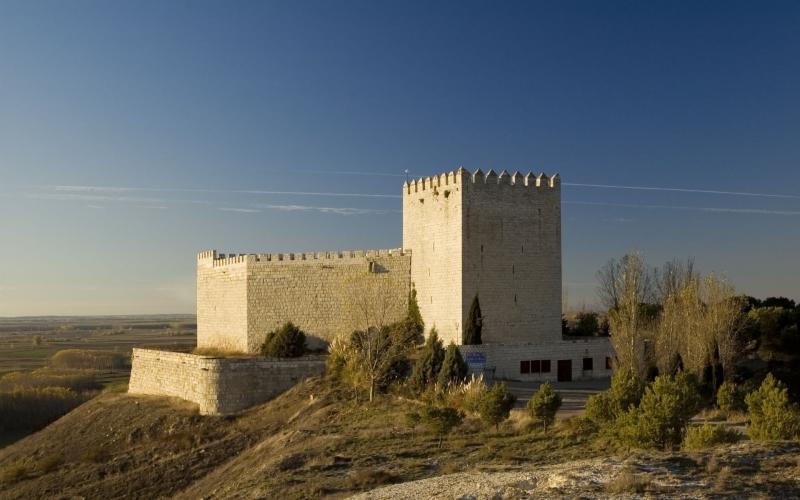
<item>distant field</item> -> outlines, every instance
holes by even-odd
[[[62,349],[93,349],[114,351],[129,354],[133,347],[143,346],[160,347],[189,351],[196,345],[196,320],[194,315],[160,315],[154,316],[72,317],[42,317],[0,318],[0,376],[13,371],[31,370],[45,366],[49,357]],[[129,379],[129,370],[115,370],[100,375],[98,380],[104,384]]]

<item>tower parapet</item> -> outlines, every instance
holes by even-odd
[[[508,185],[520,187],[560,189],[560,177],[558,173],[549,176],[544,173],[536,174],[532,172],[525,174],[515,171],[512,175],[505,169],[499,175],[492,169],[485,173],[481,169],[477,169],[471,174],[462,168],[457,170],[427,177],[405,181],[402,186],[405,195],[434,190],[438,188],[468,184],[479,185]]]

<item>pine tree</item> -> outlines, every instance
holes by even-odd
[[[478,345],[482,343],[481,337],[482,323],[482,319],[480,306],[477,294],[474,298],[470,308],[468,322],[465,329],[463,341],[463,344],[468,345]]]
[[[466,378],[468,367],[461,354],[457,346],[451,342],[446,349],[441,369],[439,373],[437,381],[439,386],[443,388],[455,383],[460,383]]]

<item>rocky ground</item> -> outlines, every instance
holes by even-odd
[[[520,467],[516,470],[491,472],[486,471],[451,474],[379,488],[353,497],[362,500],[390,500],[428,498],[445,499],[591,498],[625,497],[706,498],[800,498],[800,448],[795,443],[765,447],[751,444],[743,444],[696,455],[678,454],[634,454],[626,458],[614,457],[583,460],[542,467]]]

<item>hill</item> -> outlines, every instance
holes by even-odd
[[[620,491],[646,491],[692,495],[712,487],[722,495],[725,491],[790,494],[797,483],[800,450],[793,443],[766,447],[747,444],[722,451],[696,454],[641,454],[613,456],[593,437],[565,422],[551,435],[526,432],[524,420],[509,421],[499,432],[488,431],[471,417],[439,450],[437,437],[406,425],[405,414],[418,403],[388,396],[371,405],[355,402],[350,392],[313,378],[270,402],[235,417],[200,417],[192,405],[161,398],[135,397],[122,393],[106,393],[88,402],[42,430],[0,451],[0,469],[4,498],[84,497],[89,498],[131,497],[224,498],[239,497],[306,498],[324,495],[347,496],[391,483],[420,480],[430,481],[391,486],[368,494],[377,498],[412,497],[422,489],[448,497],[464,488],[465,478],[480,479],[488,496],[505,491],[533,495],[601,495],[627,474],[633,477]]]

